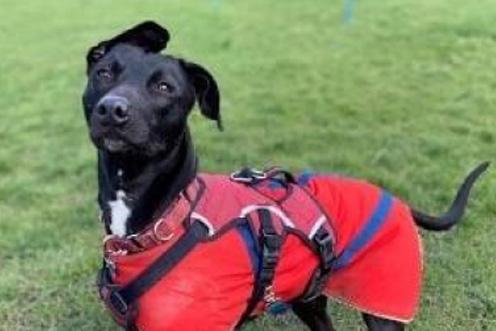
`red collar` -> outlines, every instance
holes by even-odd
[[[178,196],[162,214],[162,215],[144,229],[138,233],[122,238],[115,235],[109,235],[104,238],[104,255],[107,257],[129,255],[141,252],[163,244],[172,245],[184,232],[184,222],[191,213],[202,195],[204,185],[200,178],[196,177]]]

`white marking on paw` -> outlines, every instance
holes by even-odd
[[[117,174],[119,177],[122,177],[123,173],[123,170],[122,169],[118,169]]]
[[[127,220],[130,215],[131,211],[125,203],[124,199],[126,196],[124,191],[118,190],[116,193],[116,200],[112,201],[108,203],[111,210],[111,220],[110,229],[112,233],[120,237],[124,237],[126,234],[126,226]]]

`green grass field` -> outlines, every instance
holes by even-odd
[[[492,0],[406,0],[358,1],[352,24],[342,24],[342,1],[255,0],[249,1],[111,1],[26,1],[2,0],[0,19],[0,330],[104,331],[117,329],[97,299],[95,289],[95,274],[100,262],[101,226],[97,220],[95,154],[87,138],[80,99],[85,80],[84,55],[90,45],[144,19],[154,19],[170,28],[172,38],[168,52],[186,57],[210,68],[220,83],[226,131],[222,134],[195,112],[191,124],[203,170],[226,172],[246,164],[260,166],[279,163],[293,170],[307,168],[368,178],[430,213],[444,210],[460,180],[469,169],[481,160],[493,160],[496,141],[496,3]],[[425,284],[420,311],[410,330],[496,330],[496,183],[495,168],[491,170],[477,187],[463,224],[447,234],[423,233],[426,255]],[[359,314],[335,304],[330,307],[339,330],[362,330]],[[275,321],[267,318],[251,325],[246,330],[304,330],[294,319]]]

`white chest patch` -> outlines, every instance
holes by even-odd
[[[124,190],[118,190],[116,193],[116,200],[112,201],[108,203],[111,210],[111,220],[110,229],[112,234],[116,235],[123,238],[126,234],[126,230],[127,220],[130,215],[131,211],[125,203],[124,199],[126,196]]]

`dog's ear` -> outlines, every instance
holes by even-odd
[[[218,129],[222,131],[223,127],[220,112],[220,96],[218,86],[211,73],[201,66],[200,65],[182,60],[180,62],[187,74],[189,80],[192,84],[195,92],[195,96],[202,114],[206,117],[217,122]]]
[[[168,42],[170,37],[168,30],[153,21],[145,21],[133,27],[110,39],[102,41],[95,46],[91,47],[88,52],[86,57],[87,61],[87,69],[90,70],[92,66],[105,56],[115,45],[122,43],[133,45],[141,48],[146,52],[157,53],[166,48]]]

